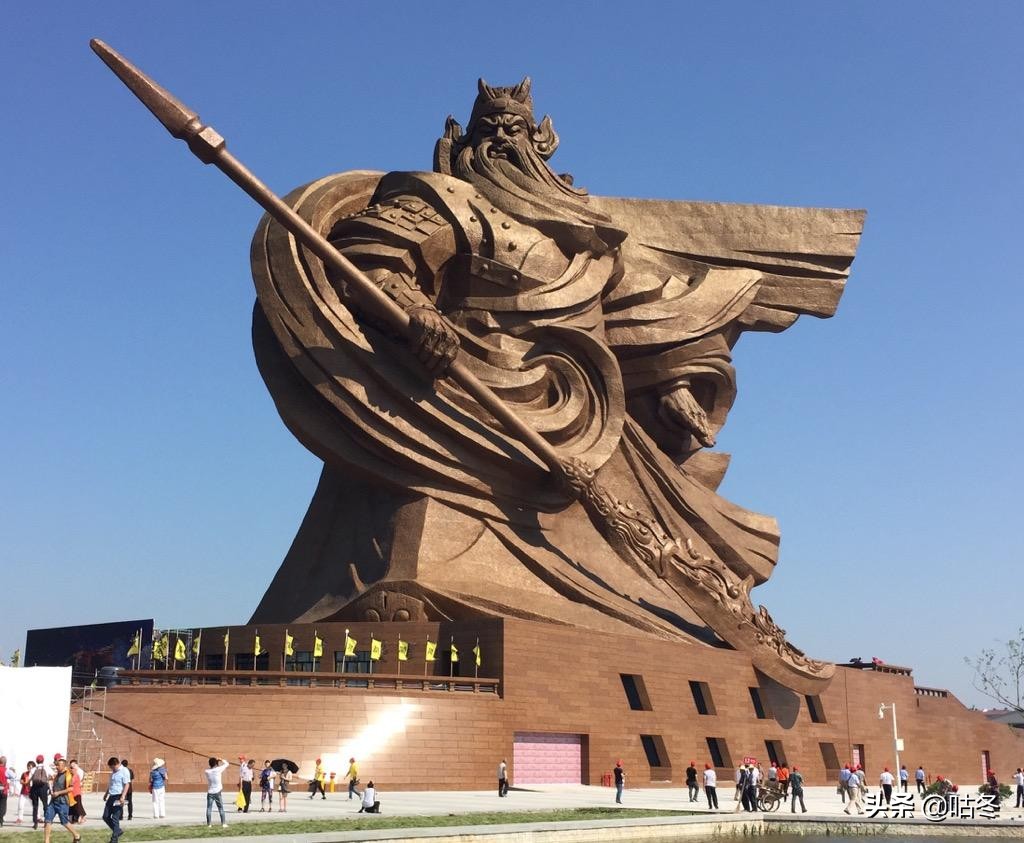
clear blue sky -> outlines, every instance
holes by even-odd
[[[0,652],[22,646],[26,628],[152,615],[165,627],[245,622],[286,552],[317,481],[319,466],[280,423],[252,359],[248,243],[261,212],[239,190],[169,137],[87,48],[90,36],[105,39],[199,111],[267,183],[281,193],[327,173],[351,168],[426,169],[446,114],[467,118],[478,74],[499,85],[532,75],[537,108],[552,115],[563,142],[554,162],[598,194],[868,208],[868,224],[839,313],[828,322],[805,318],[783,335],[747,335],[736,349],[740,395],[719,445],[734,456],[723,492],[741,505],[779,517],[783,534],[781,562],[771,582],[756,593],[798,644],[820,658],[876,657],[913,667],[919,684],[951,688],[967,702],[981,703],[961,658],[1010,635],[1021,621],[1021,329],[1023,7],[1018,3],[318,3],[8,3],[2,54],[4,201],[0,207],[0,420]]]

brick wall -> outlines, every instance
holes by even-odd
[[[479,675],[500,679],[500,695],[455,691],[387,691],[345,687],[204,686],[156,685],[112,688],[107,700],[102,753],[131,758],[141,773],[155,754],[167,759],[173,789],[200,789],[207,756],[271,758],[288,757],[301,764],[300,775],[310,773],[318,755],[342,778],[350,753],[359,758],[362,781],[372,778],[384,789],[491,789],[498,759],[507,757],[515,781],[513,738],[516,732],[557,732],[584,735],[582,780],[594,785],[622,757],[632,787],[668,780],[680,786],[690,759],[701,765],[710,759],[706,738],[723,738],[734,765],[749,754],[767,763],[765,740],[778,741],[787,760],[804,770],[809,784],[825,784],[827,773],[819,743],[833,744],[840,764],[850,760],[852,745],[863,744],[870,781],[894,762],[891,714],[879,721],[878,704],[896,702],[900,735],[907,746],[900,759],[912,771],[922,763],[930,775],[943,774],[966,784],[980,781],[981,751],[988,750],[1000,779],[1024,761],[1024,737],[965,708],[955,697],[919,696],[910,676],[839,667],[832,685],[819,697],[824,723],[813,723],[806,700],[756,673],[742,653],[700,645],[588,632],[552,624],[507,619],[445,624],[348,624],[363,650],[371,632],[389,644],[375,672],[394,673],[397,635],[414,642],[402,674],[422,676],[425,635],[442,642],[430,672],[447,677],[448,665],[441,657],[453,634],[461,653],[463,674],[473,675],[472,647],[479,636],[483,657]],[[318,626],[329,660],[342,645],[345,624]],[[637,675],[646,710],[631,710],[620,674]],[[284,627],[260,627],[261,643],[276,655],[283,645]],[[698,714],[689,682],[706,683],[710,714]],[[652,772],[640,735],[649,735],[663,757]],[[757,720],[749,689],[757,687],[769,718]],[[297,648],[309,649],[299,638],[312,635],[313,626],[291,625]],[[231,638],[251,647],[252,630],[235,627]],[[210,629],[208,640],[220,640],[224,630]],[[722,769],[719,776],[731,781],[731,770]]]

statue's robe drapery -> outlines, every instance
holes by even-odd
[[[830,316],[838,302],[863,222],[860,212],[591,197],[591,203],[626,231],[621,245],[605,250],[574,250],[476,193],[472,185],[441,174],[351,172],[326,178],[293,192],[287,200],[356,263],[410,276],[457,328],[468,366],[564,455],[586,458],[616,496],[653,515],[663,528],[756,584],[771,575],[779,538],[774,519],[744,510],[715,494],[728,458],[701,450],[658,412],[660,395],[685,383],[704,407],[715,431],[722,426],[736,393],[729,351],[743,330],[783,330],[801,314]],[[718,642],[714,633],[652,570],[620,558],[538,461],[451,381],[429,382],[405,345],[377,329],[373,313],[359,310],[321,264],[277,224],[265,218],[253,241],[252,265],[258,293],[253,338],[260,368],[286,425],[326,463],[319,487],[290,553],[252,619],[256,622],[371,616],[400,618],[420,613],[437,618],[500,614]],[[405,614],[388,614],[387,599],[362,599],[383,590]]]

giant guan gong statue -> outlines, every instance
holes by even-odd
[[[782,331],[803,314],[830,316],[838,304],[864,216],[853,211],[593,197],[548,165],[560,141],[549,118],[535,120],[529,78],[512,87],[493,87],[482,81],[465,130],[449,117],[430,172],[343,171],[299,188],[276,205],[256,193],[265,189],[227,153],[222,137],[103,45],[93,46],[166,125],[205,161],[215,163],[270,210],[253,237],[251,260],[257,295],[252,334],[258,365],[283,419],[295,436],[325,462],[320,483],[291,549],[253,616],[253,623],[340,620],[390,621],[511,616],[608,631],[689,640],[746,650],[761,671],[797,691],[816,694],[832,675],[832,666],[809,658],[790,644],[764,608],[754,609],[749,591],[772,575],[779,535],[774,519],[745,510],[716,494],[729,457],[711,450],[737,393],[730,351],[745,331]]]

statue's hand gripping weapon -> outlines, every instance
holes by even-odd
[[[698,554],[687,539],[684,552],[654,519],[610,495],[597,481],[596,473],[584,460],[563,457],[515,413],[456,356],[446,373],[538,458],[584,507],[593,522],[619,554],[653,568],[728,643],[751,654],[754,664],[783,684],[806,693],[817,693],[832,674],[833,666],[811,660],[790,645],[762,606],[756,613],[749,600],[752,578],[741,579],[722,562]],[[357,304],[400,336],[410,337],[409,315],[230,153],[224,138],[189,108],[97,38],[89,43],[94,51],[176,139],[182,139],[204,164],[214,164],[305,246],[343,278]]]

